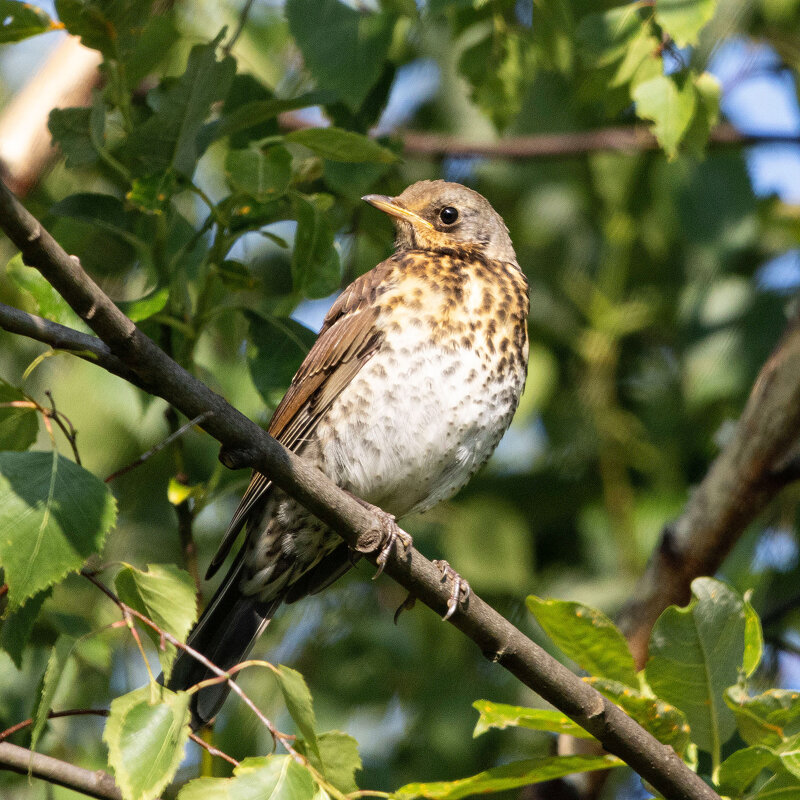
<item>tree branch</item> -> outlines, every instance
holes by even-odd
[[[121,312],[82,269],[76,258],[69,256],[4,186],[0,183],[0,225],[21,251],[25,262],[36,267],[108,346],[113,354],[135,372],[147,390],[165,399],[190,418],[207,411],[214,412],[202,426],[224,446],[220,457],[228,467],[254,466],[338,533],[351,547],[375,562],[374,550],[381,538],[381,525],[375,515],[338,487],[328,477],[285,448],[167,356]],[[613,704],[553,658],[473,593],[449,621],[477,644],[486,658],[501,665],[597,738],[608,751],[619,756],[664,795],[674,800],[719,800],[718,795],[678,757],[671,747],[665,746]],[[402,555],[392,552],[384,570],[412,594],[440,614],[444,612],[451,593],[439,569],[414,549]]]
[[[746,528],[787,483],[798,478],[793,458],[800,429],[800,310],[790,321],[781,339],[760,371],[732,437],[692,494],[681,516],[664,528],[658,547],[618,621],[626,635],[639,667],[646,661],[649,636],[656,619],[666,607],[672,604],[684,605],[690,598],[690,583],[696,576],[713,575]]]
[[[0,747],[0,768],[23,775],[29,774],[53,784],[68,788],[100,800],[122,800],[122,794],[111,775],[101,770],[91,771],[61,760],[50,757],[7,742],[1,742]]]

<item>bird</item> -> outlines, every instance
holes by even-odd
[[[520,267],[504,220],[481,194],[458,183],[427,179],[412,184],[397,196],[367,195],[362,200],[391,216],[396,228],[395,252],[345,288],[330,308],[318,336],[273,415],[267,431],[283,445],[309,461],[364,504],[379,509],[389,529],[377,560],[382,568],[393,546],[408,547],[411,540],[393,521],[431,508],[459,491],[491,455],[512,420],[525,384],[528,358],[528,280]],[[187,644],[225,671],[244,660],[279,607],[325,589],[351,568],[355,558],[343,539],[256,470],[210,565],[207,580],[221,567],[243,528],[246,536],[223,581],[188,637]],[[220,683],[197,690],[191,701],[195,728],[213,721],[228,693],[227,684]],[[175,690],[188,688],[213,675],[186,651],[179,652],[167,686]],[[469,587],[445,562],[439,562],[443,573],[453,580],[454,594],[446,616],[453,614]]]

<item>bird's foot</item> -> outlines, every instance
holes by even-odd
[[[378,568],[374,576],[373,580],[381,575],[393,549],[398,547],[404,555],[412,547],[413,543],[412,537],[398,526],[394,516],[376,507],[372,507],[380,520],[382,535],[379,545],[380,549],[377,559]]]
[[[452,581],[452,592],[447,604],[447,611],[442,620],[446,621],[451,618],[460,603],[465,603],[469,598],[471,591],[470,587],[466,580],[459,575],[449,564],[446,560],[436,560],[432,563],[439,569],[442,574],[442,579]]]

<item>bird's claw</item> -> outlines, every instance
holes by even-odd
[[[373,577],[373,580],[378,578],[382,573],[393,549],[399,546],[403,553],[407,552],[413,543],[412,537],[398,526],[393,515],[376,508],[375,510],[381,521],[382,535],[380,546],[380,551],[377,558],[378,569]]]
[[[436,560],[432,563],[441,571],[443,580],[451,580],[453,585],[451,594],[447,604],[447,612],[442,618],[445,622],[452,617],[460,603],[465,603],[469,598],[471,591],[470,587],[466,580],[459,575],[449,564],[446,560]]]

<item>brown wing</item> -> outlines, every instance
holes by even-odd
[[[391,271],[393,259],[388,259],[352,283],[338,298],[326,317],[318,338],[298,370],[288,390],[272,417],[268,432],[291,451],[299,450],[314,430],[325,411],[354,377],[379,346],[383,334],[374,326],[379,312],[375,300],[379,286]],[[206,575],[207,579],[213,575],[227,556],[243,524],[256,503],[263,498],[272,483],[263,475],[255,471],[252,479],[230,523],[217,552],[211,562]]]

